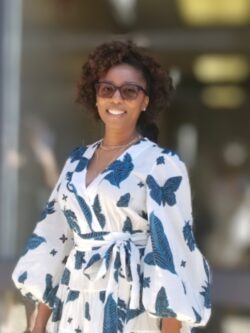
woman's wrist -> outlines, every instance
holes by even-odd
[[[47,324],[47,320],[45,317],[45,320],[42,320],[38,318],[37,319],[34,326],[32,333],[41,333],[39,332],[43,333],[43,332],[45,333]]]
[[[45,331],[47,325],[47,321],[46,323],[40,322],[36,322],[33,329],[34,331],[34,329],[40,331]]]
[[[38,307],[37,317],[36,317],[33,333],[42,333],[46,331],[46,329],[47,323],[52,311],[46,304],[40,303]]]
[[[161,333],[180,333],[181,327],[181,322],[174,318],[166,317],[167,318],[162,318]]]

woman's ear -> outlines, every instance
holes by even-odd
[[[146,111],[147,108],[149,103],[149,97],[147,96],[145,96],[145,99],[143,105],[142,111]]]

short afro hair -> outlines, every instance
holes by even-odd
[[[137,125],[142,128],[153,122],[159,112],[165,110],[169,107],[173,91],[173,86],[171,77],[168,74],[153,58],[145,54],[143,49],[140,48],[131,41],[113,41],[102,44],[95,49],[89,56],[86,63],[83,65],[82,70],[81,77],[78,84],[78,89],[76,101],[81,104],[87,109],[95,114],[98,119],[99,117],[96,105],[96,98],[95,83],[112,67],[124,63],[131,65],[142,72],[146,82],[146,88],[149,98],[149,104],[146,111],[141,113]]]

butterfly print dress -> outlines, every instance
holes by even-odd
[[[160,333],[161,317],[174,317],[182,322],[181,333],[192,333],[195,326],[205,326],[211,313],[210,294],[210,276],[208,263],[197,247],[192,230],[192,214],[189,181],[185,166],[176,154],[155,144],[144,137],[125,151],[86,187],[85,181],[87,165],[99,143],[77,148],[69,155],[58,181],[41,216],[13,273],[13,280],[23,294],[39,302],[46,303],[53,311],[47,328],[49,333]]]

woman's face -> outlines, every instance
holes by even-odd
[[[113,128],[123,130],[130,130],[135,128],[141,112],[146,109],[149,102],[148,96],[140,89],[138,95],[135,99],[130,99],[122,98],[119,90],[117,89],[111,97],[101,97],[97,95],[96,97],[98,113],[107,128]],[[115,86],[119,87],[125,84],[130,83],[134,84],[146,89],[146,82],[141,71],[128,64],[120,64],[110,68],[104,76],[99,79],[100,82],[106,82],[111,83]]]

